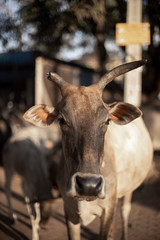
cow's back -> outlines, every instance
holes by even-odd
[[[151,140],[148,132],[142,119],[143,118],[139,118],[126,125],[121,126],[111,123],[109,127],[106,135],[105,148],[110,148],[112,156],[115,159],[117,172],[117,197],[123,197],[127,192],[135,190],[144,180],[150,168],[153,156],[153,149]]]
[[[28,127],[23,129],[16,133],[9,139],[4,148],[3,155],[3,161],[5,170],[8,174],[12,174],[17,173],[21,177],[26,189],[27,185],[27,192],[29,188],[30,196],[30,201],[35,200],[34,197],[41,200],[46,199],[50,199],[52,197],[48,180],[48,175],[47,166],[44,153],[39,144],[40,140],[38,135],[36,135],[38,128],[31,134],[31,130],[35,130],[32,126],[31,128]]]

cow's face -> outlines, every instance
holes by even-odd
[[[62,131],[62,137],[64,154],[69,175],[69,179],[67,189],[67,194],[73,196],[81,196],[81,198],[85,196],[89,199],[88,196],[93,196],[104,197],[104,180],[100,172],[101,156],[104,144],[104,137],[107,127],[109,119],[109,115],[107,110],[104,105],[101,96],[101,91],[92,87],[83,87],[71,89],[69,86],[65,93],[65,98],[59,106],[58,112],[58,116],[60,124]]]
[[[27,111],[24,116],[25,119],[39,126],[44,126],[52,124],[56,120],[58,120],[61,127],[62,133],[63,150],[65,159],[64,165],[66,174],[68,178],[66,190],[66,195],[82,198],[80,199],[92,200],[96,198],[105,198],[105,182],[103,176],[101,175],[100,168],[103,159],[104,137],[110,121],[113,121],[117,124],[123,125],[128,123],[141,115],[140,109],[130,104],[122,103],[115,103],[111,105],[106,105],[102,99],[102,90],[96,84],[89,87],[76,87],[63,82],[62,99],[60,103],[55,108],[44,105],[36,105]]]
[[[90,200],[96,197],[103,198],[105,197],[105,186],[104,179],[100,171],[100,166],[102,162],[102,156],[104,145],[104,138],[110,119],[118,124],[126,124],[140,115],[140,113],[138,109],[132,105],[123,103],[114,104],[111,106],[106,105],[102,100],[101,95],[101,91],[93,85],[90,87],[79,87],[79,88],[70,86],[66,87],[65,92],[61,102],[54,108],[43,105],[38,105],[27,111],[24,118],[38,125],[50,125],[56,118],[61,126],[62,134],[63,150],[64,152],[66,168],[68,175],[67,194],[70,196],[74,196]]]

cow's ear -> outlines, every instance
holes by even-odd
[[[110,105],[109,106],[109,112],[111,120],[117,124],[122,125],[128,124],[128,123],[141,116],[142,114],[142,113],[139,108],[131,104],[122,102],[118,102],[120,103],[114,103]]]
[[[57,117],[57,115],[55,111],[54,107],[48,106],[44,104],[39,104],[32,107],[28,110],[27,110],[23,116],[25,120],[37,126],[44,127],[49,125],[52,124]]]

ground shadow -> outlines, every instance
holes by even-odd
[[[138,189],[134,191],[133,195],[132,202],[136,201],[142,205],[155,209],[156,211],[160,211],[160,151],[155,151],[154,154],[154,159],[155,169],[152,174]]]
[[[27,237],[20,231],[19,231],[13,227],[13,222],[10,218],[5,216],[2,214],[0,214],[0,232],[2,232],[8,236],[15,240],[29,240],[28,237]],[[1,235],[0,238],[1,240]]]
[[[93,240],[98,239],[98,234],[93,233],[91,230],[85,227],[82,227],[82,231],[81,236],[85,239],[89,240]]]
[[[24,197],[17,193],[13,191],[11,191],[11,197],[15,198],[16,199],[21,202],[24,202]],[[0,191],[5,194],[5,192],[4,188],[0,187]]]
[[[3,211],[5,213],[9,213],[8,206],[9,205],[6,205],[0,202],[0,207],[2,212]],[[25,214],[24,213],[17,210],[13,209],[14,210],[14,214],[15,212],[16,214],[21,216],[27,219],[29,219],[29,215]],[[7,210],[8,211],[5,210],[6,208]],[[25,207],[25,202],[24,205]],[[3,207],[3,208],[2,209],[2,207]],[[5,208],[5,209],[4,210],[4,208]]]

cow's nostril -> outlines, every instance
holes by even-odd
[[[100,191],[102,187],[102,178],[99,177],[97,180],[97,186],[96,187],[98,188],[96,189]]]
[[[97,196],[100,192],[102,188],[102,178],[100,177],[91,176],[83,177],[77,175],[75,179],[76,188],[76,192],[77,191],[79,195],[90,196]]]
[[[81,177],[77,176],[76,179],[76,187],[80,188],[79,189],[79,190],[83,190],[83,187],[84,181]]]

